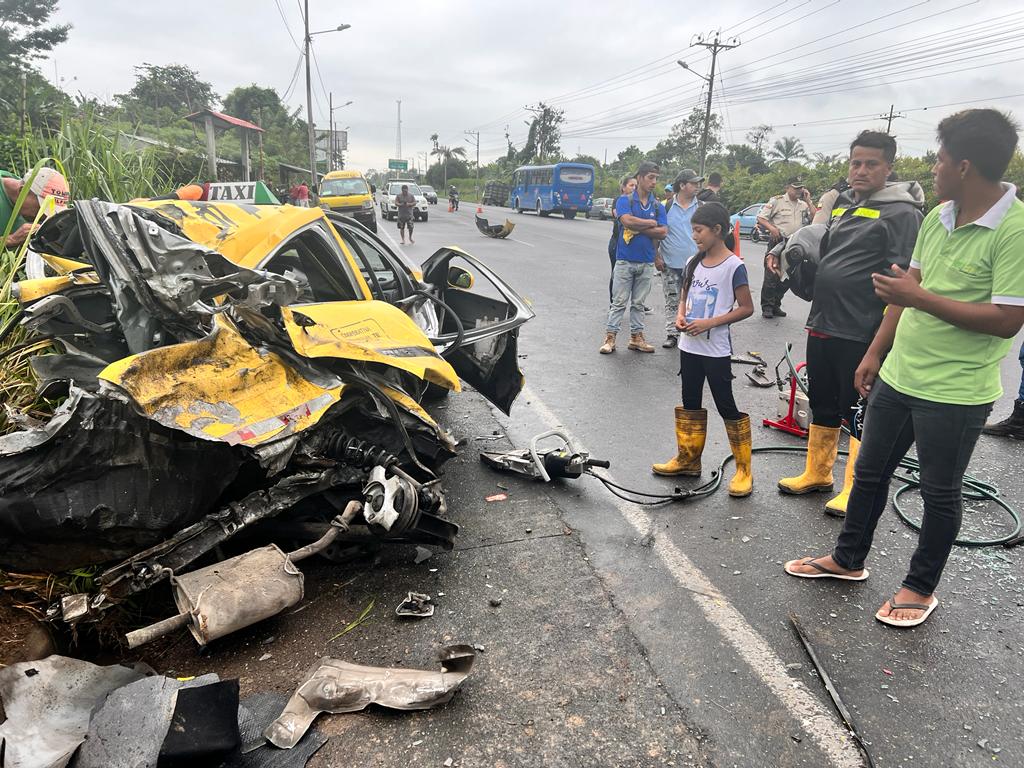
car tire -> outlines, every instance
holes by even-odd
[[[425,222],[428,221],[429,215],[429,213],[425,212],[424,212],[421,217],[421,221]]]
[[[563,215],[564,219],[569,220],[573,220],[576,216],[577,211],[563,211]]]
[[[524,210],[520,204],[520,200],[517,196],[514,203],[514,208],[518,214],[523,214]]]
[[[543,209],[541,201],[538,198],[536,205],[536,212],[538,216],[545,217],[549,215],[550,211],[546,211]]]

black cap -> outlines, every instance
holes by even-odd
[[[789,178],[787,182],[787,186],[792,186],[798,188],[804,187],[804,183],[802,179],[798,176],[794,176]]]
[[[640,162],[635,176],[638,178],[653,172],[654,173],[660,173],[660,168],[658,164],[651,161],[645,161]]]
[[[683,169],[678,173],[673,182],[675,184],[681,184],[689,182],[703,182],[705,177],[699,176],[693,169]]]

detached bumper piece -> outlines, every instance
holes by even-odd
[[[509,236],[515,227],[515,223],[508,219],[505,220],[504,224],[498,225],[490,225],[488,220],[476,214],[475,218],[476,226],[481,233],[490,238],[503,239]]]

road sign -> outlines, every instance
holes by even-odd
[[[408,161],[399,159],[388,159],[388,169],[393,170],[408,171]]]

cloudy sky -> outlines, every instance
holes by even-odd
[[[413,162],[430,148],[429,135],[439,133],[441,143],[474,151],[464,132],[480,130],[482,161],[504,154],[506,125],[517,147],[523,144],[529,107],[543,101],[565,110],[563,151],[612,158],[625,146],[651,147],[704,97],[711,57],[694,40],[715,35],[740,47],[721,53],[715,80],[714,107],[723,117],[727,142],[740,142],[751,127],[764,123],[775,126],[774,138],[790,135],[801,139],[808,153],[840,153],[859,129],[881,125],[877,117],[893,105],[901,117],[892,124],[902,152],[918,155],[933,147],[934,126],[943,115],[968,106],[992,105],[1024,117],[1024,87],[1019,76],[1024,56],[1024,6],[1014,0],[722,0],[711,3],[612,3],[605,0],[430,2],[309,0],[312,31],[352,24],[349,30],[314,36],[314,120],[326,127],[329,91],[335,104],[354,103],[335,112],[337,127],[349,126],[349,168],[381,168],[396,151],[397,100],[401,100],[401,155]],[[172,4],[116,0],[61,0],[53,19],[74,25],[67,40],[39,68],[66,89],[107,100],[131,87],[137,63],[188,64],[222,96],[235,86],[256,83],[285,93],[292,109],[306,104],[300,53],[303,26],[299,0],[185,0]],[[683,58],[693,71],[677,66]]]

